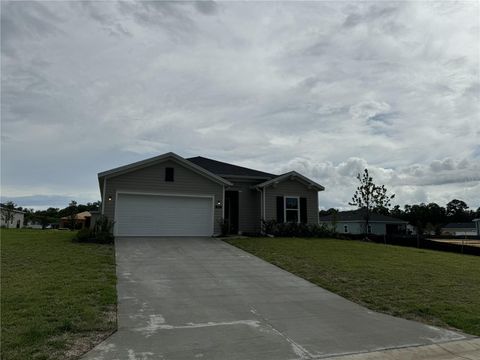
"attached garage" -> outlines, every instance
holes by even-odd
[[[212,236],[214,232],[213,213],[213,197],[203,196],[174,195],[166,194],[143,194],[117,193],[117,207],[115,213],[115,232],[117,236]]]
[[[114,236],[121,236],[212,236],[220,233],[220,221],[223,217],[223,207],[225,186],[231,186],[231,183],[199,167],[172,153],[168,153],[161,156],[107,171],[99,174],[99,182],[102,195],[102,214],[114,221]]]

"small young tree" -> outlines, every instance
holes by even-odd
[[[11,221],[13,221],[16,205],[13,201],[9,201],[2,205],[1,210],[1,217],[5,224],[8,229]]]
[[[379,186],[374,183],[372,178],[369,174],[368,169],[364,169],[363,175],[359,173],[357,177],[360,183],[355,192],[349,205],[356,206],[360,209],[364,210],[365,229],[364,230],[367,236],[371,213],[375,210],[388,209],[390,206],[390,201],[393,199],[395,195],[387,195],[387,190],[383,184]]]

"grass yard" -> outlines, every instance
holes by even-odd
[[[116,283],[114,249],[113,245],[81,244],[71,242],[74,233],[68,231],[16,229],[1,229],[1,358],[5,360],[18,359],[74,359],[80,355],[116,329]]]
[[[354,241],[325,239],[272,238],[229,239],[227,242],[266,260],[309,281],[371,309],[405,318],[417,320],[437,326],[455,328],[467,333],[480,336],[480,257],[394,246]]]

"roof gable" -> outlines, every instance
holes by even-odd
[[[206,169],[195,164],[172,152],[170,152],[161,155],[126,165],[102,172],[98,173],[99,182],[102,189],[102,184],[101,179],[112,177],[131,172],[138,170],[145,167],[164,162],[168,160],[172,160],[182,165],[191,170],[211,179],[213,181],[219,183],[223,185],[227,185],[231,186],[233,184],[225,179],[211,172]]]
[[[304,176],[295,171],[290,172],[286,173],[264,182],[254,186],[257,188],[264,188],[269,186],[273,186],[278,183],[288,180],[296,180],[304,183],[309,186],[310,186],[318,191],[322,191],[326,189],[323,186]]]
[[[263,179],[270,179],[277,176],[277,175],[264,172],[240,166],[219,161],[199,156],[196,157],[189,158],[185,159],[211,172],[212,173],[222,177],[241,177]]]

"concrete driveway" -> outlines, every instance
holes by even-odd
[[[128,360],[169,359],[275,359],[309,359],[324,358],[335,355],[361,353],[385,349],[415,346],[464,339],[461,334],[377,313],[355,304],[217,239],[207,238],[116,238],[118,284],[118,332],[87,354],[84,359],[124,359]]]

